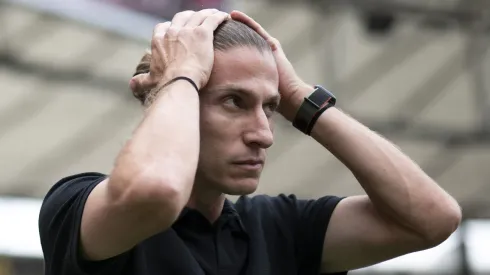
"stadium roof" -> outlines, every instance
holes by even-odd
[[[324,84],[338,95],[340,107],[352,115],[391,139],[413,158],[446,189],[458,199],[472,217],[490,216],[483,208],[490,194],[490,147],[484,135],[480,135],[482,96],[479,92],[477,67],[467,62],[467,56],[482,45],[482,37],[473,37],[451,30],[421,30],[416,22],[410,20],[402,24],[385,38],[377,40],[365,35],[353,12],[343,12],[323,17],[301,3],[280,5],[256,1],[253,5],[244,3],[243,10],[247,11],[283,43],[288,55],[299,72],[308,82]],[[110,26],[77,18],[66,12],[43,10],[29,4],[36,1],[21,0],[22,5],[1,2],[0,17],[3,21],[0,31],[0,80],[3,96],[0,106],[0,194],[18,196],[42,197],[53,183],[63,176],[84,171],[109,172],[116,154],[140,119],[141,111],[137,102],[131,98],[127,83],[139,58],[147,46],[152,24],[159,20],[152,18],[140,21],[141,36],[124,31],[133,25],[116,25],[117,21]],[[318,144],[298,132],[278,116],[276,131],[276,143],[270,150],[270,157],[258,192],[273,194],[281,192],[297,194],[304,197],[315,197],[325,194],[351,195],[363,192],[349,171]]]

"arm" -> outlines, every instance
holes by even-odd
[[[435,246],[448,238],[459,225],[461,218],[461,211],[458,204],[412,161],[391,143],[336,108],[331,108],[322,114],[313,129],[312,136],[350,169],[367,193],[367,196],[351,197],[340,201],[330,217],[328,212],[328,229],[325,235],[322,260],[322,271],[327,273],[354,269],[384,261],[401,255]],[[279,88],[282,98],[279,111],[287,119],[292,121],[305,96],[309,95],[314,89],[305,84],[297,75],[277,40],[271,36],[255,21],[243,13],[234,10],[230,16],[248,25],[268,41],[276,59],[279,75]]]
[[[336,108],[331,108],[324,113],[313,128],[312,136],[348,167],[359,181],[367,195],[347,198],[340,202],[334,211],[325,238],[323,256],[323,272],[330,272],[354,269],[373,264],[408,253],[432,247],[442,242],[456,230],[461,219],[461,211],[456,201],[441,188],[412,161],[391,143]],[[309,86],[299,91],[296,105],[299,106],[303,97],[313,91]]]
[[[110,177],[96,186],[87,199],[81,225],[81,243],[85,257],[92,260],[102,260],[121,253],[148,237],[170,227],[186,203],[190,193],[197,164],[199,145],[199,131],[198,96],[191,84],[184,81],[179,81],[167,87],[161,94],[135,132],[132,139],[127,143],[120,153]]]
[[[176,219],[188,200],[192,189],[199,155],[199,100],[197,91],[189,82],[181,80],[173,83],[160,90],[154,103],[147,111],[143,120],[131,138],[118,155],[114,168],[109,178],[96,186],[87,199],[81,222],[81,249],[85,258],[92,260],[102,260],[121,254],[147,238],[170,227]],[[169,29],[170,22],[156,26],[152,43],[152,58],[149,73],[132,80],[140,87],[148,88],[154,85],[160,87],[175,76],[187,76],[194,80],[200,88],[204,86],[210,74],[214,58],[212,45],[213,33],[217,26],[227,18],[227,14],[213,10],[206,10],[199,12],[184,12],[176,15]],[[193,27],[178,28],[189,21]]]

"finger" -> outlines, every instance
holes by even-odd
[[[164,37],[166,33],[171,25],[171,23],[169,20],[168,22],[157,24],[153,31],[153,36],[156,37]]]
[[[216,30],[218,26],[226,20],[230,18],[230,15],[227,13],[219,11],[219,12],[207,17],[203,22],[201,25],[202,27],[212,31]]]
[[[258,23],[253,19],[244,13],[239,11],[233,11],[230,15],[233,20],[236,20],[241,22],[247,25],[268,41],[272,38],[264,28]]]
[[[145,74],[140,74],[133,77],[130,81],[129,85],[133,93],[134,94],[138,94],[144,91],[146,91],[152,89],[154,85],[149,73],[143,73]]]
[[[192,16],[185,25],[185,27],[196,27],[201,25],[207,17],[216,13],[219,12],[217,9],[204,9],[192,15]]]
[[[172,27],[176,27],[179,28],[184,26],[195,13],[194,11],[182,11],[184,12],[180,12],[175,15],[172,20]]]

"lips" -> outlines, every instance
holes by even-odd
[[[234,162],[234,164],[241,165],[263,165],[264,163],[264,161],[260,159],[249,159],[251,160],[246,160],[238,161]]]
[[[235,161],[232,163],[239,165],[262,165],[264,164],[264,160],[260,158],[252,158],[250,159],[246,159]]]
[[[246,160],[242,160],[233,162],[233,164],[244,169],[249,170],[258,170],[262,168],[264,164],[264,160],[260,159],[248,159]]]

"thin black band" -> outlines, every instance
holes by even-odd
[[[319,118],[323,113],[324,112],[331,107],[335,106],[334,105],[333,103],[329,102],[321,109],[317,111],[308,125],[306,132],[307,135],[311,135],[311,132],[314,126]]]
[[[192,84],[194,88],[195,88],[198,93],[199,91],[199,89],[195,82],[190,78],[188,77],[182,76],[178,76],[171,80],[166,83],[163,87],[165,87],[179,80],[185,80]]]

